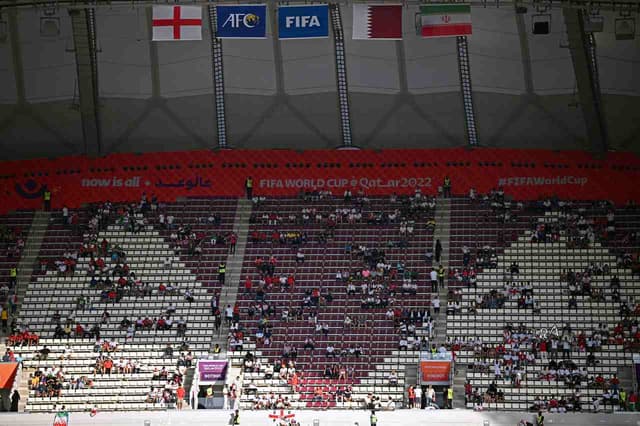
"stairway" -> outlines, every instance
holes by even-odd
[[[26,407],[27,401],[29,394],[29,372],[25,369],[21,367],[19,375],[20,374],[19,382],[17,387],[20,397],[18,405],[18,412],[24,412]]]
[[[183,383],[183,386],[185,390],[185,401],[188,402],[190,401],[189,395],[191,395],[191,388],[193,384],[194,380],[195,371],[195,367],[191,367],[186,370]],[[182,408],[187,410],[191,409],[195,409],[189,404],[184,404]]]
[[[229,254],[226,261],[225,285],[221,291],[219,307],[222,313],[224,309],[227,305],[234,306],[237,299],[238,291],[243,265],[245,251],[248,239],[249,229],[249,221],[252,210],[252,204],[251,200],[242,198],[238,200],[234,222],[233,232],[237,235],[236,249],[234,254]],[[228,325],[223,321],[218,335],[213,337],[212,348],[218,343],[223,350],[228,350],[227,345]]]
[[[434,267],[442,265],[448,273],[449,252],[450,248],[449,240],[451,224],[450,220],[451,210],[451,199],[447,198],[441,198],[437,201],[435,218],[436,226],[433,239],[434,243],[433,251],[434,255]],[[447,335],[447,327],[446,308],[448,300],[447,276],[445,276],[445,284],[439,287],[438,295],[440,300],[440,313],[434,317],[434,338],[430,341],[438,346],[445,343]],[[454,365],[453,389],[454,393],[453,407],[464,407],[464,385],[466,367],[462,367],[465,371],[461,371],[460,366]],[[439,239],[442,247],[440,262],[436,263],[435,258],[435,244]]]
[[[26,294],[34,270],[39,267],[38,258],[42,242],[48,227],[51,215],[48,211],[36,211],[27,237],[20,261],[17,266],[17,282],[16,287],[17,301],[16,312],[15,316],[19,318],[21,306]],[[18,391],[21,398],[18,405],[18,412],[24,412],[29,394],[28,381],[29,383],[29,374],[25,369],[21,369],[21,374],[19,380]],[[2,354],[5,354],[3,349]]]
[[[23,368],[19,366],[13,386],[10,391],[9,395],[13,395],[13,391],[17,389],[21,399],[18,404],[18,412],[24,412],[27,400],[29,393],[29,373]],[[4,355],[7,349],[7,347],[4,341],[0,341],[0,355]],[[21,353],[17,349],[16,352]]]
[[[36,211],[26,240],[24,249],[17,267],[18,271],[17,276],[17,283],[16,290],[18,298],[17,309],[16,315],[19,316],[20,308],[30,282],[34,270],[40,266],[37,262],[41,245],[48,227],[51,214],[45,211]]]
[[[433,265],[437,268],[440,264],[447,270],[448,266],[449,252],[450,219],[451,203],[450,199],[442,198],[437,201],[435,216],[436,226],[433,238],[434,243],[433,250],[434,256]],[[440,301],[440,314],[434,317],[434,338],[430,341],[438,345],[445,342],[446,336],[446,318],[447,290],[446,285],[441,285],[438,294]],[[435,245],[437,240],[440,240],[442,250],[440,262],[436,264],[435,257]]]

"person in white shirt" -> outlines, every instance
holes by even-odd
[[[417,384],[414,389],[415,395],[416,404],[415,407],[417,408],[421,408],[422,402],[422,386],[419,384]]]
[[[434,309],[434,313],[438,314],[440,311],[440,301],[438,295],[436,295],[434,299],[431,302]]]
[[[435,404],[436,400],[435,401],[436,396],[435,391],[431,385],[430,385],[427,391],[427,404]]]
[[[326,356],[329,357],[335,357],[335,349],[330,343],[326,348]]]
[[[430,273],[431,289],[432,292],[437,292],[438,290],[438,275],[436,270],[435,269],[433,267]]]

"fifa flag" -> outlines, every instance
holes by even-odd
[[[424,38],[435,37],[444,37],[463,36],[472,34],[471,13],[470,5],[466,4],[426,4],[420,6],[420,15],[417,23],[419,32]]]
[[[398,40],[402,39],[402,5],[386,4],[367,4],[353,3],[353,39],[360,40]]]
[[[202,10],[200,6],[153,6],[152,33],[152,41],[191,40],[202,40]]]
[[[328,5],[309,5],[279,6],[278,11],[278,29],[279,39],[297,39],[328,38]]]
[[[220,5],[216,6],[217,16],[217,22],[216,37],[222,39],[226,38],[247,39],[262,39],[266,38],[266,29],[267,13],[265,4],[257,4],[252,5]]]

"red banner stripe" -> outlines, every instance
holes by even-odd
[[[457,36],[468,35],[472,34],[472,24],[447,24],[445,25],[431,25],[427,27],[423,27],[421,33],[423,37],[451,36]]]

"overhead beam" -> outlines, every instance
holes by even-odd
[[[534,91],[530,50],[529,45],[529,41],[524,19],[525,14],[517,12],[518,5],[514,3],[515,19],[519,38],[523,73],[523,77],[526,94],[533,97]]]
[[[591,45],[589,36],[584,29],[584,16],[581,10],[565,8],[563,13],[573,65],[578,94],[588,139],[590,142],[593,153],[598,155],[607,152],[607,135],[600,93],[595,64],[596,58],[593,54],[595,46]]]
[[[406,62],[406,55],[404,47],[404,41],[402,40],[395,41],[396,47],[396,56],[398,71],[400,94],[405,96],[409,95],[408,82]]]
[[[101,154],[102,149],[99,108],[97,57],[95,15],[92,9],[74,9],[69,11],[71,17],[79,94],[82,129],[86,155],[97,156]]]

